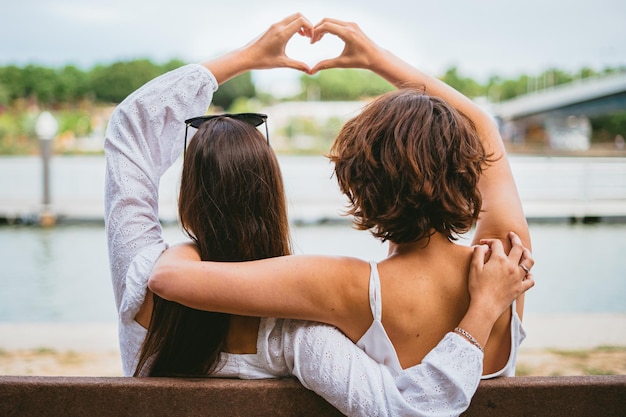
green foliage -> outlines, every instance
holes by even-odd
[[[593,142],[614,142],[616,135],[620,134],[624,137],[626,137],[626,111],[622,111],[617,113],[599,117],[591,118],[592,129],[594,133],[593,138]]]
[[[451,67],[453,68],[448,69],[444,75],[440,79],[457,90],[463,92],[467,96],[471,98],[482,96],[485,94],[485,88],[479,85],[477,82],[470,78],[460,76],[456,67]]]
[[[313,99],[325,101],[351,101],[363,99],[365,97],[373,97],[392,90],[393,86],[385,80],[377,75],[369,71],[354,69],[333,69],[321,72],[313,77],[303,75],[300,79],[302,92],[299,97],[301,99]]]
[[[59,124],[58,132],[61,133],[68,132],[72,132],[75,136],[80,137],[86,136],[90,134],[92,130],[90,113],[83,111],[67,110],[55,114],[57,120]]]
[[[160,68],[148,60],[136,60],[127,62],[118,62],[106,67],[104,66],[97,66],[90,72],[90,79],[91,89],[99,101],[115,103],[119,103],[132,92],[144,84],[162,73]]]
[[[55,69],[32,64],[21,67],[13,65],[0,67],[0,154],[36,152],[38,148],[34,132],[35,109],[44,108],[53,109],[59,122],[59,133],[69,132],[78,137],[89,135],[92,129],[89,109],[98,104],[118,103],[143,84],[159,75],[184,65],[182,60],[172,60],[160,66],[146,59],[128,61],[96,66],[88,70],[69,65]],[[515,79],[504,79],[494,75],[484,85],[462,75],[456,67],[452,67],[441,76],[442,80],[472,98],[483,96],[494,102],[506,100],[542,89],[552,87],[575,80],[609,74],[626,72],[626,67],[606,68],[599,72],[587,67],[571,74],[554,68],[549,69],[537,75],[522,75]],[[368,71],[353,69],[332,69],[321,72],[313,77],[302,75],[300,79],[301,93],[295,98],[303,100],[352,101],[376,96],[393,89],[392,85],[380,77]],[[221,85],[214,95],[213,105],[226,111],[258,111],[260,103],[269,104],[277,100],[265,93],[257,93],[251,73],[247,72]],[[333,138],[341,125],[341,121],[330,121],[324,126],[313,126],[310,120],[295,120],[285,136],[303,149],[308,141],[315,140],[314,147],[324,149]],[[626,111],[591,119],[595,142],[612,142],[617,134],[623,135],[626,130]]]
[[[2,87],[6,102],[2,104],[8,104],[17,98],[24,97],[23,92],[20,85],[21,81],[22,70],[14,65],[0,68],[0,85]]]
[[[89,91],[88,75],[76,67],[71,65],[68,65],[59,70],[57,77],[57,82],[54,91],[55,101],[66,103],[70,103],[78,101],[86,97],[86,96]]]
[[[499,85],[493,86],[500,91],[498,95],[500,101],[508,100],[517,96],[524,94],[528,92],[528,85],[526,77],[522,77],[518,80],[505,80]]]
[[[171,71],[187,64],[183,61],[179,59],[173,59],[160,66],[160,72],[163,73]]]
[[[326,120],[324,124],[312,117],[291,117],[288,123],[279,133],[279,135],[285,137],[287,142],[287,147],[293,151],[301,153],[308,153],[312,152],[316,154],[327,151],[339,132],[344,121],[337,117],[333,117]]]
[[[5,106],[6,106],[11,103],[10,102],[9,88],[3,84],[1,82],[0,84],[0,107]]]
[[[31,64],[21,68],[14,65],[0,67],[0,105],[8,106],[21,99],[35,100],[45,106],[74,103],[86,99],[93,102],[108,103],[118,103],[133,91],[154,77],[184,65],[183,61],[174,59],[160,66],[145,58],[106,65],[97,65],[87,72],[71,65],[57,69],[53,69]],[[572,74],[553,68],[545,71],[537,76],[523,75],[516,79],[503,79],[494,76],[484,85],[459,73],[458,68],[452,67],[440,77],[443,81],[470,97],[486,96],[495,101],[505,100],[543,88],[547,88],[579,79],[626,71],[626,67],[605,69],[599,73],[590,68],[582,68],[578,73]],[[387,81],[369,71],[354,69],[332,69],[321,72],[313,77],[304,75],[300,77],[301,93],[295,98],[313,100],[348,101],[377,96],[394,88]],[[257,95],[251,74],[247,72],[221,85],[214,96],[214,105],[228,110],[238,97],[251,98]],[[273,101],[271,97],[260,97],[267,102]]]
[[[163,73],[185,64],[179,60],[172,60],[162,65],[157,65],[146,59],[140,59],[126,62],[117,62],[107,66],[99,65],[88,71],[84,71],[72,65],[68,65],[59,69],[48,68],[31,64],[21,68],[13,65],[0,68],[0,105],[9,105],[19,99],[36,99],[37,103],[45,106],[74,103],[83,99],[90,99],[97,102],[107,102],[118,103],[134,90],[153,78]]]
[[[56,71],[52,69],[34,65],[29,65],[21,69],[11,65],[0,70],[0,83],[3,87],[10,100],[33,97],[37,98],[39,102],[48,104],[54,100],[54,92],[56,84]]]
[[[21,112],[17,114],[13,113],[5,112],[0,115],[0,154],[6,155],[15,154],[29,154],[34,152],[38,149],[36,140],[31,132],[34,132],[34,127],[35,119],[32,115]]]
[[[236,113],[255,112],[259,112],[262,106],[260,102],[255,98],[237,97],[233,102],[228,109],[229,112]]]
[[[253,98],[256,94],[255,87],[250,72],[246,72],[222,84],[214,94],[212,104],[223,109],[228,110],[237,99],[242,98]]]

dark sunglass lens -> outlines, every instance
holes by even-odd
[[[255,127],[259,126],[267,121],[268,116],[264,114],[254,113],[237,113],[235,114],[207,115],[195,117],[190,119],[184,120],[187,126],[185,134],[185,148],[186,146],[187,128],[190,126],[197,129],[206,122],[212,119],[220,117],[226,117],[242,121]],[[267,143],[269,144],[269,134],[267,124],[265,126]]]
[[[238,114],[236,118],[256,127],[264,123],[267,117],[265,115],[259,114],[248,113],[244,113],[242,114]],[[236,116],[231,116],[234,117]]]
[[[187,124],[197,129],[203,124],[207,121],[216,117],[217,116],[199,116],[201,117],[196,117],[185,121]]]
[[[262,124],[267,120],[267,116],[263,114],[249,113],[241,113],[239,114],[231,114],[215,115],[201,116],[189,119],[185,121],[185,123],[197,129],[203,124],[208,121],[214,118],[221,117],[227,117],[242,121],[247,123],[256,127]]]

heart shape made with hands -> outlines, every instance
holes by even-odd
[[[310,38],[298,35],[293,36],[286,45],[285,52],[289,58],[303,62],[312,68],[319,62],[337,57],[341,54],[345,46],[344,42],[337,36],[327,34],[314,44],[310,44]]]

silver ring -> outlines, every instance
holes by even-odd
[[[519,266],[520,267],[527,273],[525,274],[529,274],[530,273],[530,269],[528,268],[524,265],[520,263]]]

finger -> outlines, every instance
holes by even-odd
[[[308,32],[313,34],[313,26],[310,21],[303,16],[301,14],[297,13],[284,20],[285,28],[284,30],[288,33],[292,35],[296,33],[305,34]]]
[[[488,247],[489,249],[489,250],[486,255],[486,262],[488,262],[491,255],[491,243],[494,241],[491,239],[481,239],[479,243]]]
[[[346,28],[344,22],[334,20],[330,19],[324,19],[323,21],[314,27],[314,34],[312,40],[312,44],[322,39],[323,36],[328,33],[335,35],[341,38],[341,39],[345,39]]]
[[[525,263],[523,264],[528,267],[530,269],[534,266],[535,262],[531,252],[528,248],[524,248],[521,261]]]
[[[526,279],[523,280],[522,283],[521,282],[523,292],[525,292],[529,290],[530,288],[534,287],[535,283],[535,282],[534,278],[532,274],[529,274]]]
[[[534,265],[534,260],[530,251],[526,248],[522,248],[522,252],[519,259],[509,256],[509,259],[513,261],[513,262],[517,262],[518,266],[524,271],[526,275],[530,274],[530,270]]]
[[[486,263],[487,259],[487,255],[490,249],[487,245],[477,245],[473,247],[473,251],[471,263],[471,268],[480,271],[484,268],[484,264]]]
[[[491,255],[506,257],[506,255],[504,251],[504,247],[502,243],[499,239],[486,239],[488,240],[484,240],[491,250]],[[483,240],[481,240],[482,244]]]
[[[338,26],[345,26],[349,24],[348,22],[341,20],[328,17],[324,18],[319,22],[315,25],[316,28],[325,24],[332,24]]]
[[[480,238],[479,243],[483,245],[487,245],[490,246],[493,241],[494,243],[495,239],[481,239]]]
[[[312,30],[307,29],[303,28],[301,28],[298,33],[300,35],[304,37],[311,38],[313,33]]]
[[[290,68],[304,72],[308,74],[312,73],[310,68],[306,63],[299,61],[291,59],[287,59],[284,64],[285,67]]]
[[[525,271],[526,277],[530,274],[530,271],[534,264],[534,261],[530,252],[528,249],[524,248],[523,251],[521,259],[518,262],[519,268]]]
[[[308,20],[305,16],[298,12],[297,12],[293,14],[289,16],[288,16],[279,22],[279,24],[286,26],[290,25],[294,22],[301,20],[308,22],[308,26],[313,27],[313,26]]]
[[[311,44],[313,44],[320,41],[327,33],[330,33],[322,28],[315,27],[313,31],[313,35],[311,37]]]
[[[320,71],[333,68],[341,68],[335,63],[339,60],[335,59],[326,59],[328,60],[323,60],[319,62],[311,69],[311,73],[314,74]]]
[[[511,245],[511,249],[509,252],[509,259],[520,263],[524,249],[523,243],[517,234],[511,231],[508,235]]]

